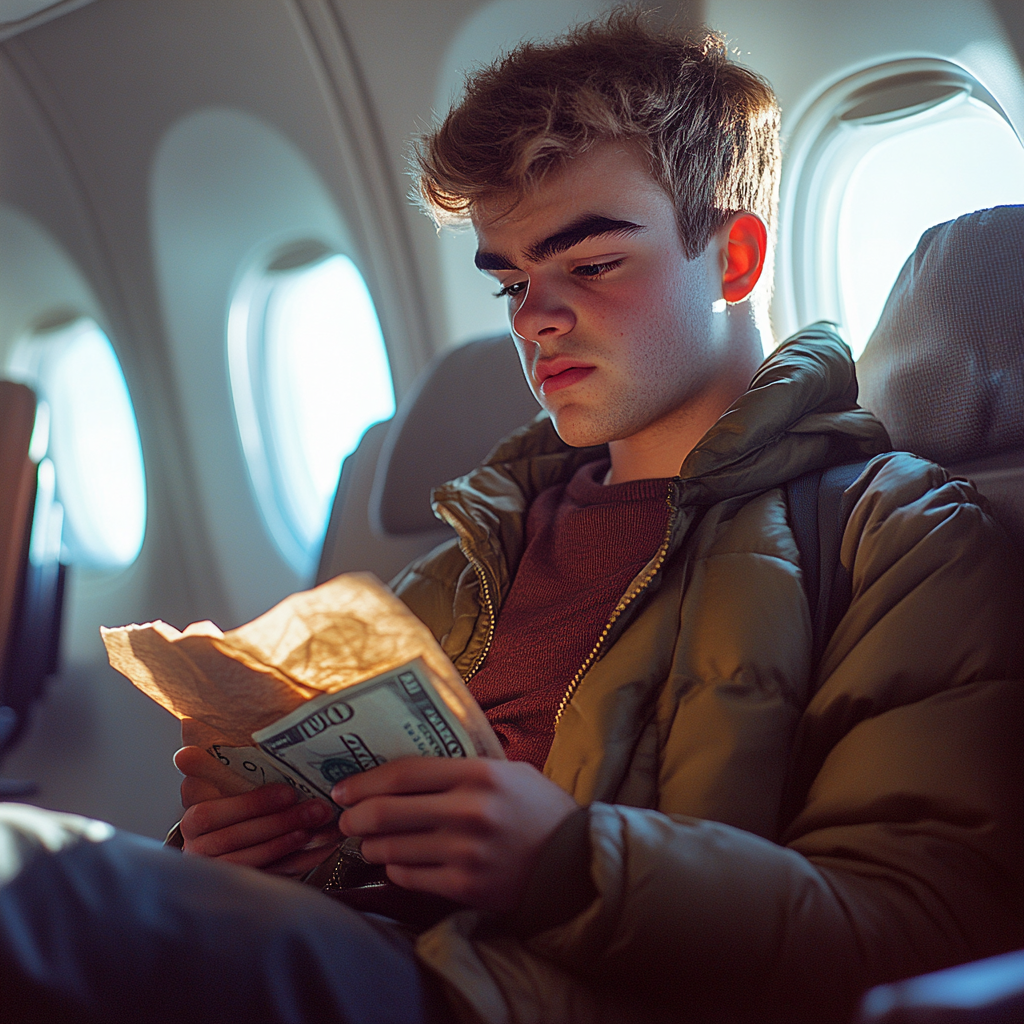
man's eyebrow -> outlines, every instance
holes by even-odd
[[[539,262],[559,254],[588,239],[605,235],[630,236],[647,230],[645,226],[629,221],[612,219],[598,215],[584,215],[560,231],[537,243],[526,250],[527,257],[534,262]]]
[[[624,220],[616,220],[598,215],[583,215],[560,231],[526,249],[526,257],[533,262],[539,262],[559,254],[588,239],[606,235],[630,236],[647,230],[646,226]],[[501,254],[487,251],[477,251],[474,262],[477,268],[484,271],[506,271],[519,269],[509,258]]]
[[[484,271],[493,271],[514,270],[518,269],[508,258],[500,254],[486,251],[477,251],[474,261],[477,268]]]

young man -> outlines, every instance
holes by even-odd
[[[809,621],[782,485],[805,472],[887,451],[883,428],[858,407],[849,355],[829,330],[806,331],[760,365],[779,159],[777,106],[767,85],[729,62],[713,36],[692,42],[648,32],[635,17],[619,17],[550,46],[527,46],[472,79],[465,98],[420,149],[420,194],[437,219],[470,219],[478,237],[477,266],[498,282],[528,381],[549,416],[507,440],[476,473],[436,491],[436,510],[461,536],[398,578],[396,590],[436,633],[506,744],[508,765],[421,761],[394,764],[341,784],[342,828],[401,885],[447,896],[483,910],[518,913],[515,926],[531,940],[467,941],[464,921],[431,932],[422,953],[465,996],[468,957],[522,1016],[553,1019],[595,979],[674,1005],[843,1007],[868,984],[1019,945],[1006,791],[953,784],[947,766],[988,742],[1012,689],[972,684],[1020,675],[1020,664],[989,638],[1011,635],[1018,602],[1004,545],[964,487],[952,499],[939,469],[903,455],[880,458],[858,482],[843,548],[856,580],[853,605],[814,673]],[[304,871],[320,852],[304,851],[312,807],[282,808],[288,793],[226,799],[186,779],[185,849],[287,872]],[[954,628],[965,604],[972,608],[972,629]],[[533,979],[525,992],[509,988],[508,977]],[[941,636],[941,655],[922,658]]]
[[[469,218],[478,237],[477,265],[498,282],[528,381],[548,414],[504,441],[477,471],[436,491],[436,510],[460,535],[397,578],[396,591],[433,630],[477,697],[507,749],[508,763],[409,759],[339,782],[340,828],[398,884],[470,906],[417,937],[416,955],[443,979],[445,1003],[470,1020],[842,1019],[867,985],[1020,946],[1019,783],[1005,762],[1013,745],[1008,724],[1019,704],[1020,651],[991,638],[1015,635],[1021,608],[1012,552],[968,488],[907,454],[876,458],[853,487],[842,555],[853,569],[854,600],[816,667],[811,660],[811,624],[783,485],[804,473],[886,452],[885,430],[856,404],[856,380],[846,349],[827,328],[805,330],[761,364],[779,158],[777,110],[769,87],[727,60],[720,41],[652,33],[634,16],[617,16],[548,46],[526,46],[472,78],[465,98],[420,149],[420,194],[437,219]],[[312,802],[296,805],[284,786],[226,798],[203,778],[206,752],[183,749],[184,851],[297,877],[325,855],[308,845],[330,812]]]

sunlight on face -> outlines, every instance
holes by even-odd
[[[635,152],[608,142],[572,162],[566,170],[551,177],[510,212],[498,206],[482,206],[474,218],[479,245],[477,263],[497,280],[508,302],[510,318],[527,379],[539,401],[550,412],[562,439],[575,446],[592,445],[635,436],[686,405],[716,378],[724,348],[726,320],[717,250],[712,246],[693,261],[686,258],[678,232],[674,206]]]

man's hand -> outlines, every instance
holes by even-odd
[[[501,912],[512,909],[519,899],[541,846],[577,805],[569,795],[527,763],[481,759],[425,758],[403,758],[338,783],[331,792],[335,802],[347,807],[338,824],[346,835],[363,837],[362,854],[367,861],[386,864],[389,878],[403,887],[437,894],[482,909]]]
[[[211,756],[200,747],[186,746],[175,754],[175,764],[185,775],[181,788],[182,804],[186,809],[180,825],[185,853],[208,856],[289,876],[301,876],[324,859],[329,845],[341,838],[332,820],[334,810],[321,800],[311,799],[300,803],[294,790],[286,784],[269,785],[238,795],[226,795],[209,779]]]

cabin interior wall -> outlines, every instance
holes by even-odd
[[[844,3],[822,3],[815,0],[774,0],[770,4],[752,0],[706,0],[707,24],[723,32],[740,60],[766,76],[774,86],[783,111],[783,136],[805,107],[830,84],[863,67],[908,56],[935,56],[961,63],[998,97],[1020,134],[1024,134],[1024,97],[1021,93],[1021,66],[1006,26],[1020,20],[1006,14],[1009,8],[998,0],[1004,16],[990,0],[906,0],[896,5],[883,0],[854,0]]]
[[[1019,64],[1024,68],[1024,5],[1017,0],[992,0],[992,7],[1002,22],[1004,29],[1013,45]]]
[[[254,616],[306,582],[288,571],[257,517],[224,387],[224,330],[230,286],[242,254],[225,245],[186,250],[182,236],[154,238],[154,169],[168,132],[196,111],[227,110],[265,125],[290,145],[353,233],[388,342],[397,392],[403,393],[432,353],[430,314],[420,307],[416,265],[409,251],[384,251],[373,181],[359,190],[353,182],[355,155],[343,134],[362,95],[339,96],[322,52],[337,43],[327,27],[311,25],[301,4],[277,0],[99,0],[2,43],[0,75],[5,101],[0,119],[0,202],[36,221],[83,280],[121,361],[138,417],[147,473],[149,515],[143,553],[130,569],[110,576],[71,569],[61,674],[52,684],[26,739],[4,764],[4,775],[36,780],[41,803],[101,817],[150,835],[162,834],[177,815],[177,777],[169,758],[177,744],[177,724],[106,666],[97,626],[162,618],[179,626],[206,617],[227,628]],[[238,168],[238,209],[269,203],[257,169]],[[169,289],[159,266],[178,259],[195,271],[190,286]],[[202,288],[204,275],[221,283],[220,303]],[[27,324],[8,327],[0,342],[7,347]],[[51,306],[60,298],[52,281],[39,302]],[[402,207],[393,180],[385,184]]]
[[[30,778],[39,784],[41,801],[56,806],[119,818],[152,832],[158,827],[145,805],[151,804],[166,816],[174,792],[165,766],[151,756],[153,747],[164,748],[175,739],[174,723],[140,694],[127,692],[104,662],[97,625],[129,619],[152,604],[152,578],[162,579],[171,600],[188,591],[188,581],[173,518],[163,514],[169,503],[160,498],[165,483],[159,472],[150,472],[150,513],[145,549],[131,567],[114,578],[87,572],[69,574],[64,627],[64,664],[30,735],[5,765],[5,775]],[[74,164],[7,46],[0,55],[0,283],[0,359],[6,360],[13,345],[38,317],[63,307],[93,317],[115,341],[129,385],[136,397],[145,354],[119,343],[126,335],[126,310],[92,211],[83,195]],[[173,437],[175,425],[171,416],[160,416],[159,401],[138,412],[143,435],[152,439],[163,429]]]
[[[940,57],[961,65],[990,90],[1002,106],[1020,137],[1024,138],[1024,80],[1022,62],[1007,28],[1014,22],[987,0],[905,0],[897,5],[885,0],[854,0],[844,3],[822,3],[817,0],[774,0],[771,4],[752,0],[706,0],[706,23],[724,34],[737,59],[766,77],[774,86],[782,109],[783,179],[787,176],[786,140],[805,108],[831,84],[865,67],[907,57]],[[778,340],[802,325],[791,323],[778,302],[773,310],[773,322]],[[781,208],[780,218],[785,219],[788,210]]]
[[[177,816],[177,775],[170,763],[177,724],[106,666],[97,626],[162,618],[179,626],[207,616],[225,628],[244,621],[305,582],[287,571],[258,518],[225,393],[224,327],[230,288],[246,259],[297,209],[326,231],[349,230],[382,319],[399,398],[434,352],[504,326],[504,313],[470,262],[471,236],[439,234],[406,200],[408,140],[442,110],[467,68],[526,37],[547,35],[608,8],[610,0],[202,0],[95,0],[77,10],[0,42],[0,244],[12,247],[0,253],[0,359],[45,304],[74,303],[106,329],[121,361],[137,412],[147,471],[149,516],[143,552],[132,568],[110,575],[71,570],[63,672],[53,681],[28,737],[4,764],[4,774],[39,781],[41,804],[97,816],[150,835],[159,835]],[[710,24],[726,33],[739,58],[771,78],[778,89],[787,126],[819,87],[867,61],[922,51],[973,61],[978,75],[1013,93],[1020,72],[1006,41],[1014,13],[1000,0],[1001,21],[983,0],[705,0],[662,3],[662,17]],[[306,170],[281,172],[280,188],[297,190],[291,202],[247,219],[244,212],[274,204],[266,178],[239,167],[232,205],[198,195],[190,219],[187,162],[177,164],[179,207],[169,202],[156,167],[182,124],[217,112],[264,127]],[[201,185],[198,166],[189,187]]]
[[[411,138],[444,112],[460,91],[465,74],[526,39],[553,37],[579,21],[593,18],[621,4],[607,0],[459,0],[441,5],[393,0],[380,4],[335,0],[350,31],[377,112],[386,149],[405,190],[411,183],[407,173]],[[474,237],[471,230],[446,228],[438,232],[431,222],[409,205],[410,233],[420,265],[430,271],[427,287],[439,345],[447,348],[481,336],[492,336],[508,328],[504,303],[495,300],[493,283],[473,267]],[[657,5],[657,18],[693,26],[703,20],[704,0],[671,0]],[[402,71],[396,75],[392,55],[396,51],[403,54]]]

